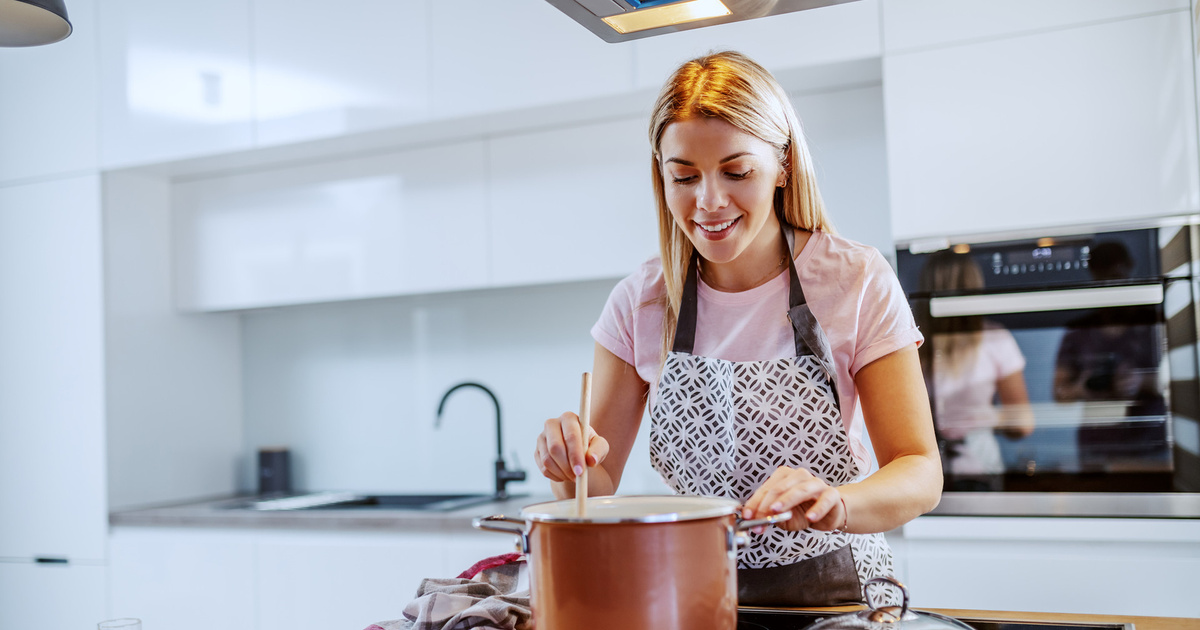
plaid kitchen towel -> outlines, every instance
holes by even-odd
[[[532,629],[526,563],[507,556],[483,560],[467,571],[464,576],[485,566],[475,579],[458,578],[448,579],[427,578],[421,582],[415,599],[406,606],[403,612],[405,618],[380,622],[370,626],[365,630],[467,630],[472,629],[527,630]],[[505,564],[495,564],[506,559]]]

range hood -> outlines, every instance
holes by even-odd
[[[607,42],[614,43],[680,31],[850,2],[855,0],[546,0],[551,4]]]

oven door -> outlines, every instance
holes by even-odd
[[[1195,287],[1190,279],[1124,285],[1092,286],[1033,291],[934,296],[913,300],[913,307],[927,339],[920,353],[932,402],[947,492],[1128,493],[1196,492],[1199,486],[1197,422]]]

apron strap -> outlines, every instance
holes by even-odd
[[[690,260],[683,290],[679,315],[677,321],[672,351],[678,353],[693,354],[697,324],[698,300],[697,296],[698,254],[694,252]]]

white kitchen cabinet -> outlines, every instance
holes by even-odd
[[[656,211],[650,177],[651,159],[645,119],[631,118],[497,138],[488,143],[491,284],[500,286],[625,276],[658,251]]]
[[[481,559],[513,551],[513,537],[499,533],[421,531],[405,532],[218,529],[175,527],[123,527],[114,527],[111,536],[110,589],[110,615],[142,618],[146,628],[260,630],[324,630],[328,628],[363,628],[377,621],[400,618],[423,578],[452,578]]]
[[[897,239],[1184,213],[1200,208],[1200,168],[1197,157],[1196,102],[1188,11],[1175,11],[1137,18],[885,56],[883,78],[892,222]]]
[[[229,630],[256,630],[256,585],[254,541],[251,535],[239,530],[209,530],[197,529],[114,527],[110,538],[109,611],[113,617],[133,617],[141,619],[145,629],[206,630],[217,628]]]
[[[504,3],[493,0],[459,0],[455,2],[431,2],[430,37],[433,116],[439,118],[569,102],[624,92],[632,87],[633,47],[607,44],[546,2],[536,1]]]
[[[0,188],[0,481],[0,558],[32,560],[35,556],[100,561],[104,560],[107,519],[105,469],[103,323],[100,188],[98,176],[94,175]]]
[[[853,2],[635,40],[630,44],[635,50],[635,85],[640,88],[659,89],[672,71],[683,61],[714,51],[735,50],[744,53],[773,72],[798,67],[822,65],[845,61],[880,57],[879,0],[859,0]]]
[[[255,144],[261,146],[353,133],[412,121],[429,115],[429,49],[428,26],[429,0],[363,0],[332,11],[328,2],[320,0],[253,0],[253,28]]]
[[[1200,569],[1200,521],[1191,519],[1009,518],[923,516],[903,527],[904,579],[921,607],[993,610],[1011,610],[1147,616],[1199,617],[1200,604],[1194,594],[1194,577]]]
[[[1002,2],[983,0],[883,0],[882,23],[884,52],[888,53],[976,40],[994,38],[1101,22],[1188,8],[1189,0],[1053,0],[1013,0]]]
[[[201,4],[142,0],[105,0],[99,3],[99,43],[101,164],[108,169],[248,149],[253,143],[250,39],[250,0],[215,0]]]
[[[30,562],[0,562],[0,629],[94,629],[98,623],[108,618],[105,596],[106,568],[100,565],[61,564],[37,564]]]
[[[75,30],[69,38],[53,45],[24,48],[6,48],[0,56],[0,136],[0,182],[32,177],[69,174],[94,169],[98,166],[97,93],[97,68],[95,63],[96,33],[96,0],[79,0],[70,2],[69,16]]]
[[[484,153],[482,142],[445,144],[384,155],[185,182],[175,185],[175,225],[177,300],[183,310],[218,310],[349,299],[480,287],[486,280]]]

